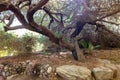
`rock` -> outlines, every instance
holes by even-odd
[[[25,69],[24,74],[29,75],[31,75],[32,68],[33,68],[32,64],[28,64]]]
[[[116,79],[117,77],[117,70],[118,70],[116,66],[113,64],[105,64],[104,66],[111,69],[113,72],[113,78]]]
[[[108,60],[104,59],[98,59],[98,62],[105,64],[110,64],[112,63]]]
[[[74,65],[64,65],[56,68],[56,73],[60,76],[65,80],[92,80],[91,77],[91,72],[88,68]]]
[[[104,67],[96,67],[98,68],[93,68],[92,73],[93,71],[93,75],[95,79],[96,80],[112,80],[113,79],[113,75],[114,73],[111,69]]]
[[[47,72],[49,75],[52,71],[52,67],[48,67]]]
[[[117,78],[114,80],[120,80],[120,65],[116,65],[117,69]]]

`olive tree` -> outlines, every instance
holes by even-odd
[[[56,44],[69,50],[72,51],[73,55],[76,60],[80,59],[82,59],[83,61],[84,57],[76,41],[74,44],[69,43],[64,41],[62,36],[59,37],[55,35],[55,34],[53,29],[51,29],[52,26],[57,25],[56,27],[60,29],[59,30],[63,29],[63,32],[72,28],[72,29],[75,28],[75,30],[70,34],[71,38],[75,38],[81,31],[86,24],[94,25],[96,26],[96,30],[100,30],[98,29],[101,28],[110,32],[112,32],[106,28],[104,23],[119,25],[119,24],[110,20],[109,17],[111,17],[116,18],[113,16],[117,15],[118,17],[120,10],[120,1],[118,0],[6,0],[4,1],[0,1],[0,11],[2,16],[1,17],[1,21],[5,22],[6,18],[9,22],[4,26],[5,31],[14,30],[24,28],[38,33],[48,37],[50,41],[51,41]],[[39,11],[44,13],[46,17],[46,14],[49,19],[46,18],[47,22],[48,21],[47,25],[42,25],[41,21],[42,22],[45,17],[43,15],[43,17],[40,22],[38,21],[35,20],[36,14]],[[11,26],[12,22],[13,22],[14,18],[17,18],[20,22],[22,25],[15,26]],[[78,57],[77,58],[77,53],[80,56]],[[59,3],[61,4],[59,7]],[[24,10],[24,14],[23,12]],[[56,3],[58,4],[55,4]],[[68,24],[70,25],[67,25]]]

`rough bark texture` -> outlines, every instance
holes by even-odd
[[[84,57],[83,53],[79,47],[77,40],[75,42],[75,47],[78,58],[79,61],[85,61],[85,55]]]

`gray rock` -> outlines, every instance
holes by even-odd
[[[118,68],[117,67],[115,64],[105,64],[105,67],[109,68],[114,72],[113,77],[115,79],[117,79]]]
[[[117,69],[117,78],[113,80],[120,80],[120,65],[116,65]]]
[[[74,65],[64,65],[56,68],[56,73],[60,76],[65,80],[92,80],[91,76],[91,72],[88,68]]]
[[[93,75],[95,78],[95,80],[112,80],[113,78],[114,70],[113,72],[110,68],[102,67],[96,67],[98,68],[93,68]]]
[[[48,67],[47,72],[49,75],[52,71],[52,67]]]
[[[105,64],[111,64],[111,61],[104,59],[98,59],[99,62]]]

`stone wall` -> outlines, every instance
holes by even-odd
[[[31,76],[35,76],[40,78],[44,77],[48,77],[49,75],[52,71],[52,67],[48,64],[43,64],[37,63],[37,64],[33,61],[28,61],[24,62],[12,63],[6,62],[8,63],[4,62],[6,63],[1,63],[0,66],[0,76],[4,78],[7,78],[14,75],[22,75]],[[1,78],[0,80],[2,80]]]
[[[61,79],[62,80],[120,80],[120,65],[117,65],[113,64],[106,60],[99,60],[99,65],[94,67],[90,69],[89,68],[84,66],[70,65],[65,65],[59,66],[55,68],[54,66],[54,68],[49,64],[41,64],[39,63],[35,64],[34,62],[28,61],[24,62],[20,62],[15,64],[8,63],[0,64],[0,80],[4,80],[6,79],[2,79],[2,78],[6,78],[10,77],[12,78],[6,80],[12,80],[13,80],[12,76],[18,74],[16,75],[21,75],[23,76],[13,77],[15,78],[14,80],[19,80],[18,79],[18,77],[22,79],[23,80],[42,80],[40,79],[45,80],[52,80],[54,79],[49,79],[50,77],[49,75],[54,72],[54,75],[58,75],[55,77],[59,76]],[[54,80],[58,80],[57,78]],[[36,77],[38,78],[35,79],[35,77]],[[33,77],[31,76],[34,76],[34,79]],[[24,79],[23,77],[24,75]]]
[[[73,65],[65,65],[57,67],[56,70],[57,74],[63,78],[63,80],[120,80],[120,65],[115,65],[110,63],[109,61],[105,60],[101,60],[101,64],[100,65],[95,67],[91,69],[86,68],[88,67]]]

